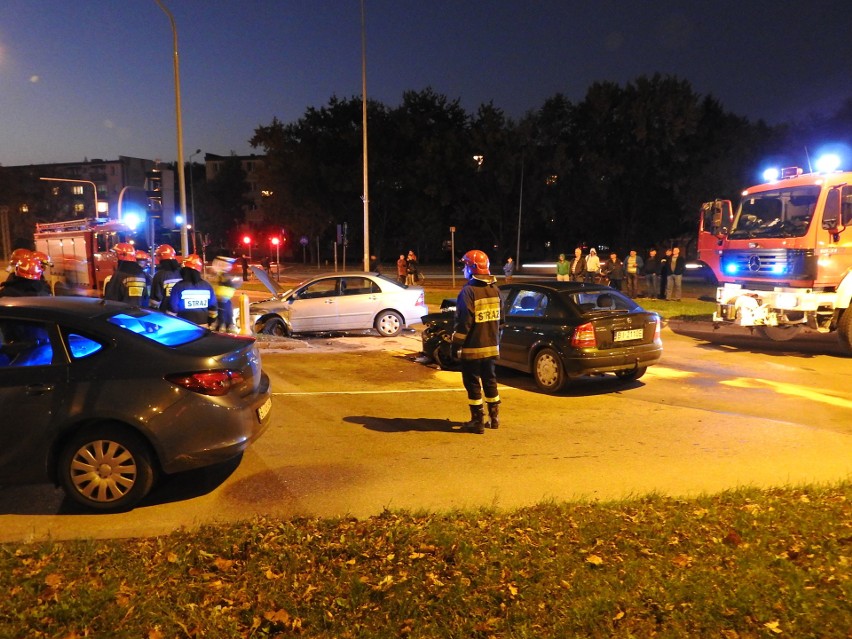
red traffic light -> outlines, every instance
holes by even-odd
[[[280,241],[278,237],[272,237],[270,240],[273,245],[276,246],[280,243]]]
[[[250,245],[251,243],[251,237],[247,235],[245,235],[242,239],[243,243],[246,245]]]

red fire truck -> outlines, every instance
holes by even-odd
[[[730,324],[756,328],[772,340],[787,340],[805,330],[838,333],[843,344],[852,352],[852,232],[845,232],[852,224],[852,172],[831,171],[807,173],[796,167],[783,170],[778,177],[745,190],[735,214],[729,201],[714,201],[702,206],[698,243],[699,258],[712,268],[720,284],[716,297],[717,304],[713,320],[717,325]]]
[[[35,238],[35,249],[48,255],[52,263],[45,272],[45,277],[50,284],[53,292],[58,295],[83,295],[98,296],[102,293],[105,280],[112,275],[116,267],[116,254],[110,250],[119,242],[124,241],[130,230],[122,223],[112,220],[86,218],[60,222],[36,224]]]

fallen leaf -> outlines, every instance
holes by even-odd
[[[773,621],[763,624],[767,629],[776,634],[780,634],[783,632],[780,627],[780,623],[777,621]]]
[[[585,562],[594,566],[599,566],[603,565],[604,561],[602,558],[596,555],[587,555]]]
[[[233,560],[229,560],[222,558],[217,558],[214,560],[214,564],[219,571],[226,572],[230,571],[233,566],[234,562]]]
[[[45,577],[45,584],[52,588],[56,588],[60,586],[62,582],[62,576],[55,573],[51,573]]]

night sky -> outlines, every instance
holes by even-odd
[[[593,81],[628,82],[641,75],[670,74],[689,81],[696,92],[715,96],[728,111],[772,124],[804,118],[811,112],[831,114],[852,94],[852,12],[848,1],[662,0],[537,1],[533,0],[366,0],[368,97],[392,107],[400,104],[403,91],[433,88],[473,113],[478,105],[489,101],[516,119],[557,93],[579,102]],[[0,162],[3,166],[116,158],[120,155],[171,161],[177,156],[171,30],[169,20],[154,0],[1,0],[0,11]],[[269,124],[275,116],[286,123],[298,119],[308,107],[323,107],[333,95],[344,98],[361,95],[361,17],[359,0],[164,0],[176,19],[179,47],[185,160],[197,149],[216,154],[263,152],[247,144],[256,127]]]

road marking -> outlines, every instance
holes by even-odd
[[[464,388],[456,388],[448,389],[409,389],[387,390],[364,390],[342,391],[313,391],[291,392],[273,392],[272,395],[277,396],[323,395],[363,395],[386,394],[401,394],[424,393],[466,392]]]
[[[845,408],[852,408],[852,401],[824,393],[817,390],[804,387],[797,385],[756,378],[739,378],[731,380],[722,380],[722,384],[740,388],[757,388],[766,387],[780,394],[784,394],[824,403],[838,407]]]

